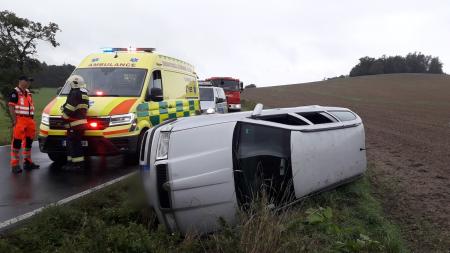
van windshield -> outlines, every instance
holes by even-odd
[[[214,101],[214,97],[213,90],[212,88],[201,88],[200,86],[200,101]]]
[[[91,96],[107,96],[130,97],[139,97],[143,86],[147,70],[143,69],[119,68],[82,68],[74,70],[73,75],[79,75],[83,77],[87,85],[88,95]],[[65,84],[60,94],[61,95],[67,95],[70,90],[70,85]]]

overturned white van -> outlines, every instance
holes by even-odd
[[[255,191],[258,191],[262,184],[270,183],[270,194],[277,200],[280,196],[298,198],[351,181],[363,174],[366,169],[365,137],[363,124],[359,116],[347,108],[314,106],[263,110],[259,104],[253,112],[244,112],[232,114],[224,114],[175,119],[154,127],[147,132],[142,145],[140,161],[141,174],[149,200],[159,219],[170,231],[178,231],[182,233],[193,231],[200,233],[210,232],[219,229],[218,218],[220,217],[232,225],[235,221],[237,209],[250,202]]]

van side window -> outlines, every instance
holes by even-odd
[[[153,71],[151,76],[150,79],[147,91],[147,96],[151,94],[151,89],[154,88],[160,88],[162,91],[162,81],[161,72],[160,70],[157,70]]]
[[[157,88],[162,89],[162,82],[161,71],[159,70],[154,70],[152,74],[152,79],[151,88]]]
[[[292,116],[288,114],[282,114],[280,115],[272,115],[259,117],[259,119],[272,122],[289,125],[308,125],[308,123],[296,117]]]
[[[356,118],[356,117],[352,112],[348,111],[330,111],[328,112],[337,118],[341,121],[348,121],[355,120]]]
[[[301,113],[296,113],[310,121],[314,124],[318,124],[331,123],[338,122],[332,116],[324,112],[299,112]]]

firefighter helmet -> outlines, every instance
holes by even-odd
[[[70,83],[68,84],[72,87],[70,88],[86,88],[86,84],[83,78],[84,77],[82,77],[78,75],[72,75],[67,79],[66,83]]]

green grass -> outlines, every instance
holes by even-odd
[[[35,89],[36,94],[33,94],[33,98],[35,107],[35,119],[37,131],[38,131],[39,125],[41,120],[41,116],[42,112],[45,107],[56,95],[56,89],[52,88],[42,88],[40,89]],[[10,144],[11,138],[11,122],[5,111],[3,107],[0,107],[0,145]],[[4,103],[4,99],[0,99],[2,103]]]
[[[241,99],[241,104],[243,112],[244,111],[252,111],[256,105],[258,103],[256,103],[252,101]]]
[[[397,228],[385,218],[379,202],[373,197],[369,177],[367,175],[357,181],[330,191],[308,198],[286,210],[276,212],[268,209],[266,201],[256,201],[249,212],[240,212],[238,225],[231,227],[224,223],[221,231],[204,236],[192,234],[185,236],[167,233],[162,225],[156,225],[153,211],[145,205],[145,198],[137,176],[131,178],[66,205],[47,209],[19,228],[0,237],[0,252],[183,252],[348,252],[408,252]]]

